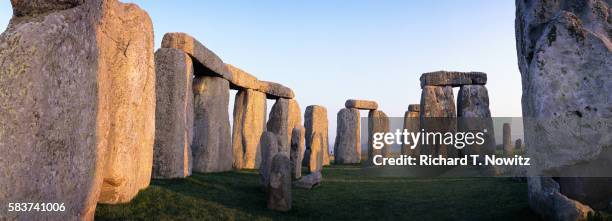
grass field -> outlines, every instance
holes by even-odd
[[[528,208],[527,202],[526,183],[506,178],[442,178],[426,179],[404,178],[383,178],[362,176],[359,166],[330,166],[323,170],[323,183],[318,187],[311,190],[293,188],[293,209],[286,213],[267,210],[265,195],[259,187],[257,171],[245,171],[205,174],[196,173],[187,179],[167,180],[154,180],[149,188],[141,192],[131,203],[122,205],[98,205],[95,220],[279,220],[417,220],[538,220],[537,216]]]

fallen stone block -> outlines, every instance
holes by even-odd
[[[302,178],[294,182],[294,185],[299,188],[307,189],[311,189],[318,186],[322,181],[322,175],[320,171],[319,171],[312,173],[302,177]]]

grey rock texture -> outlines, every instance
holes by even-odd
[[[269,100],[270,99],[280,99],[278,98],[292,99],[295,97],[294,92],[289,88],[281,84],[273,82],[265,81],[260,81],[260,84],[258,90],[263,92],[267,94]]]
[[[193,37],[185,33],[167,33],[163,36],[161,47],[164,48],[174,48],[182,50],[194,58],[194,64],[196,67],[196,74],[202,74],[205,72],[210,73],[211,71],[215,75],[220,76],[229,81],[233,80],[232,75],[223,61],[214,53]]]
[[[515,142],[515,149],[519,150],[523,149],[523,144],[522,139],[517,139]]]
[[[293,135],[291,141],[291,149],[290,156],[292,176],[293,179],[301,178],[302,160],[304,156],[305,146],[304,140],[305,132],[305,128],[301,126],[295,126],[292,133]]]
[[[279,138],[276,134],[266,131],[262,133],[260,141],[261,153],[262,161],[261,159],[261,164],[259,168],[260,179],[260,183],[263,187],[267,187],[270,177],[270,172],[273,158],[276,154],[280,152]]]
[[[512,153],[513,149],[514,149],[512,145],[512,141],[511,124],[509,123],[504,123],[502,129],[502,145],[504,152],[508,153]]]
[[[232,76],[230,83],[231,88],[236,90],[247,89],[251,89],[259,91],[266,94],[268,99],[277,99],[282,98],[291,99],[295,97],[294,92],[289,88],[281,84],[273,82],[265,81],[260,81],[254,76],[241,69],[229,64],[226,64],[228,70]]]
[[[556,181],[549,177],[527,177],[529,191],[528,192],[528,197],[531,209],[537,213],[543,218],[547,220],[559,220],[563,221],[586,220],[587,214],[594,211],[589,207],[575,200],[569,198],[563,194],[561,194],[559,185]]]
[[[345,102],[345,107],[348,108],[353,108],[367,110],[374,110],[378,109],[378,105],[376,101],[362,100],[350,99]]]
[[[421,128],[428,132],[438,132],[442,133],[449,132],[455,132],[457,128],[456,113],[453,91],[451,86],[424,86],[422,90],[420,106],[420,120]],[[437,145],[425,145],[421,146],[421,154],[433,155],[436,156],[441,155],[447,157],[453,157],[458,156],[458,150],[453,146],[447,146],[438,143]]]
[[[421,128],[420,127],[420,120],[419,116],[420,104],[411,104],[406,112],[405,111],[403,129],[407,130],[407,131],[412,133],[419,132]],[[401,154],[416,157],[420,154],[420,148],[417,141],[410,140],[410,144],[402,144],[401,149]],[[412,150],[413,143],[417,143],[417,145]]]
[[[261,154],[259,145],[261,135],[266,128],[266,117],[267,107],[265,94],[251,89],[244,89],[237,92],[235,100],[233,115],[232,141],[233,153],[233,167],[236,169],[255,169],[259,167],[261,160]]]
[[[313,133],[317,132],[321,134],[322,138],[323,165],[330,165],[329,152],[328,123],[327,110],[325,107],[317,105],[311,105],[306,108],[304,116],[305,121],[304,123],[305,131],[306,143],[306,148],[309,149],[312,143],[311,137]]]
[[[465,132],[484,132],[484,139],[485,143],[481,145],[467,145],[460,150],[462,155],[476,155],[474,154],[484,155],[493,154],[496,148],[496,144],[493,121],[489,107],[489,100],[487,88],[483,85],[464,85],[460,87],[457,101],[458,131]]]
[[[194,101],[194,137],[192,146],[193,158],[193,170],[199,172],[213,172],[228,171],[232,169],[233,159],[233,152],[231,144],[231,135],[228,110],[229,100],[229,82],[224,78],[208,76],[196,76],[193,83]]]
[[[320,132],[316,132],[311,135],[312,137],[310,138],[312,142],[310,148],[308,152],[309,155],[308,160],[308,168],[311,174],[312,173],[319,171],[321,171],[323,167],[323,136]]]
[[[360,163],[361,157],[360,118],[360,114],[358,110],[353,108],[342,108],[337,115],[337,128],[334,149],[334,164],[347,164]]]
[[[294,182],[294,185],[299,188],[307,189],[311,189],[319,185],[322,181],[322,175],[320,171],[318,171],[313,173],[309,174]]]
[[[465,85],[482,85],[486,84],[487,80],[487,74],[480,72],[467,72],[445,71],[436,71],[422,74],[420,78],[421,84],[421,88],[424,88],[426,86],[451,86],[455,87]]]
[[[296,100],[292,99],[279,98],[275,103],[272,108],[269,115],[269,119],[267,123],[267,130],[272,132],[276,134],[280,137],[280,145],[283,152],[289,155],[290,151],[290,144],[292,131],[295,126],[302,126],[301,111],[299,106]]]
[[[610,1],[599,0],[571,1],[516,1],[516,18],[515,22],[519,69],[521,73],[523,86],[522,102],[525,132],[525,142],[527,153],[535,161],[539,162],[533,173],[552,170],[564,172],[563,176],[583,176],[597,170],[597,165],[608,164],[612,161],[612,137],[609,126],[612,120],[612,74],[612,48],[610,36],[612,29],[610,18]],[[582,189],[592,185],[575,185],[576,183],[595,182],[608,187],[612,185],[612,179],[575,178],[576,182],[560,182],[560,193],[595,209],[600,209],[612,200],[612,193],[597,188],[591,189]],[[529,184],[530,205],[536,212],[546,217],[555,213],[543,189],[536,184]],[[582,194],[570,196],[572,192],[582,192]],[[596,200],[590,196],[598,196]]]
[[[389,126],[389,119],[387,115],[383,112],[379,110],[370,110],[368,116],[368,155],[369,163],[371,164],[374,156],[378,155],[382,155],[384,157],[391,157],[391,146],[386,144],[380,149],[374,148],[374,144],[373,139],[375,133],[386,133],[390,131]]]
[[[4,202],[65,202],[66,211],[61,213],[7,213],[6,209],[0,210],[0,220],[93,220],[96,205],[101,190],[109,149],[116,147],[116,141],[128,136],[141,135],[135,140],[141,145],[128,144],[130,148],[142,148],[143,155],[152,154],[155,114],[153,47],[153,38],[151,20],[145,12],[132,4],[123,4],[116,1],[12,1],[14,15],[7,28],[0,36],[0,130],[0,175],[0,198]],[[115,133],[122,129],[111,116],[125,116],[129,114],[117,112],[117,107],[111,104],[123,91],[113,91],[113,87],[122,88],[140,88],[134,94],[140,95],[132,112],[141,118],[122,118],[139,127],[127,134]],[[149,183],[139,179],[147,175],[131,169],[132,174],[128,178],[136,191]],[[145,168],[147,161],[139,155],[133,155],[131,160],[141,162]],[[129,42],[135,43],[128,48]]]
[[[158,179],[163,178],[181,178],[191,175],[192,163],[192,157],[191,146],[193,138],[193,121],[194,115],[192,81],[193,77],[193,65],[190,57],[180,49],[160,48],[155,54],[156,78],[156,127],[154,149],[153,177]]]
[[[290,161],[288,157],[285,153],[277,153],[272,160],[270,172],[270,177],[269,182],[267,185],[267,208],[272,210],[281,211],[289,211],[292,206],[292,187],[290,167]]]

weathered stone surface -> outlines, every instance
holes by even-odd
[[[232,142],[233,152],[233,167],[236,169],[246,168],[247,169],[255,169],[259,167],[261,159],[261,154],[259,146],[261,134],[266,128],[266,110],[267,112],[266,98],[265,94],[251,89],[244,89],[239,91],[236,95],[233,114]]]
[[[0,199],[4,202],[64,202],[66,212],[56,213],[8,213],[6,209],[0,210],[0,220],[92,220],[105,172],[104,168],[107,151],[117,143],[108,139],[119,139],[141,133],[137,139],[142,145],[129,147],[134,149],[147,146],[151,155],[154,129],[154,99],[153,39],[150,19],[145,12],[134,5],[110,1],[11,1],[15,13],[4,33],[0,37],[0,126],[0,189]],[[128,114],[116,112],[116,106],[110,106],[122,91],[111,91],[113,87],[124,88],[139,87],[134,96],[142,95],[130,112],[137,113],[142,121],[130,119],[138,128],[127,134],[116,134],[120,125],[111,125],[115,116]],[[133,180],[139,180],[139,171],[131,169]],[[130,181],[136,190],[145,184]],[[141,157],[134,156],[131,160],[146,163]],[[127,48],[128,42],[133,42],[133,47]]]
[[[313,173],[322,170],[323,166],[323,136],[320,132],[316,132],[311,135],[313,137],[311,138],[310,138],[312,142],[308,154],[309,152],[309,156],[308,158],[309,162],[308,166],[310,173]]]
[[[451,86],[455,87],[465,85],[485,85],[487,81],[487,77],[486,73],[478,72],[467,72],[445,71],[436,71],[422,74],[420,78],[421,84],[421,88],[424,88],[426,86]]]
[[[299,188],[310,189],[311,189],[317,186],[321,183],[322,179],[322,175],[320,171],[318,171],[307,175],[303,177],[297,181],[294,182],[295,186]]]
[[[320,133],[322,135],[322,139],[323,165],[330,165],[329,154],[329,149],[328,126],[327,108],[317,105],[311,105],[306,108],[304,116],[305,121],[304,125],[306,132],[305,131],[306,141],[306,148],[309,149],[312,143],[312,134],[316,132]]]
[[[360,114],[358,110],[353,108],[342,108],[337,115],[337,128],[334,149],[334,164],[347,164],[360,163],[361,155],[360,120]]]
[[[411,104],[406,112],[405,111],[403,129],[407,130],[407,131],[412,133],[420,131],[420,120],[419,116],[420,104]],[[417,158],[420,153],[420,148],[417,141],[410,140],[410,144],[402,144],[401,149],[401,155],[409,155]],[[418,144],[412,149],[414,143]]]
[[[205,76],[196,76],[193,83],[194,99],[194,137],[192,146],[193,158],[193,170],[199,172],[211,172],[228,171],[232,169],[233,159],[233,152],[231,144],[231,135],[228,110],[229,102],[229,82],[225,79],[219,77]]]
[[[254,76],[246,72],[241,69],[234,66],[230,64],[226,64],[227,68],[229,72],[232,76],[232,78],[230,82],[230,87],[233,89],[239,90],[244,89],[251,89],[255,90],[259,89],[260,83],[258,79]]]
[[[522,139],[517,139],[515,142],[515,149],[520,150],[523,148]]]
[[[270,172],[273,158],[280,150],[279,141],[279,137],[273,133],[268,131],[264,131],[261,136],[260,140],[261,156],[262,157],[261,164],[259,168],[260,179],[260,183],[263,187],[267,187],[270,177]]]
[[[283,153],[290,154],[290,148],[291,134],[294,127],[302,125],[300,108],[296,100],[290,99],[279,98],[275,103],[272,108],[269,115],[269,119],[267,123],[267,130],[276,133],[280,138],[280,145]]]
[[[483,85],[464,85],[460,87],[457,102],[458,130],[464,132],[484,132],[484,143],[481,145],[476,144],[472,145],[467,145],[460,150],[461,155],[487,155],[495,153],[496,145],[493,121],[489,107],[489,100],[487,88]]]
[[[360,100],[350,99],[345,102],[345,107],[348,108],[353,108],[367,110],[374,110],[378,109],[378,104],[374,101],[364,100]]]
[[[420,120],[421,128],[427,131],[441,132],[442,133],[456,131],[457,127],[455,105],[453,92],[451,86],[424,86],[422,90],[420,106]],[[453,157],[458,156],[458,151],[454,146],[438,145],[427,145],[421,147],[421,154],[432,155],[436,156],[441,155],[447,157]]]
[[[511,130],[511,124],[509,123],[504,123],[502,129],[502,145],[504,152],[508,153],[512,153],[513,151],[512,141]]]
[[[528,197],[530,206],[533,211],[537,213],[546,220],[560,220],[564,221],[585,220],[588,214],[593,212],[592,208],[569,198],[559,192],[559,184],[550,177],[527,177],[528,189]]]
[[[290,156],[292,176],[293,180],[301,177],[302,161],[304,155],[305,147],[304,139],[305,133],[305,128],[301,126],[295,126],[292,133],[293,135],[291,141],[291,151]]]
[[[193,92],[192,88],[193,70],[193,65],[190,57],[185,53],[179,49],[159,48],[155,54],[156,78],[156,127],[154,149],[153,178],[181,178],[191,175],[192,163],[192,157],[191,146],[193,138]]]
[[[526,151],[534,162],[540,162],[533,168],[535,172],[555,170],[563,172],[570,171],[580,176],[601,170],[599,165],[612,163],[612,135],[609,131],[612,120],[612,108],[610,104],[612,92],[612,49],[610,35],[612,28],[610,21],[610,1],[594,0],[576,2],[563,1],[517,1],[516,35],[519,67],[522,76],[523,90],[522,102],[524,121]],[[601,193],[599,189],[581,189],[590,185],[577,186],[566,182],[560,184],[561,193],[582,192],[579,196],[570,197],[596,209],[612,200],[612,193],[608,192]],[[549,210],[553,205],[546,201],[540,202],[530,199],[532,208],[537,207],[538,202],[542,208],[535,208],[537,212],[545,216],[556,212]],[[543,195],[547,193],[530,185],[530,194]],[[612,187],[612,178],[593,180]],[[588,182],[591,178],[575,178]],[[599,200],[594,200],[589,196],[598,196]]]
[[[267,186],[267,208],[272,210],[283,211],[290,211],[292,204],[292,187],[290,167],[290,161],[288,157],[285,153],[277,153],[272,160],[270,172],[270,177],[269,182]]]
[[[194,64],[196,67],[196,74],[203,74],[203,72],[207,72],[211,71],[215,74],[224,78],[229,81],[233,81],[232,75],[223,61],[213,52],[207,48],[197,40],[191,36],[185,33],[167,33],[163,36],[161,47],[164,48],[174,48],[182,50],[194,58]],[[206,71],[202,70],[198,70],[200,65],[206,69]]]
[[[390,131],[389,126],[389,119],[387,115],[383,112],[379,110],[370,110],[368,116],[368,155],[369,163],[372,163],[373,156],[380,155],[386,157],[390,157],[391,153],[391,147],[386,144],[381,148],[375,148],[374,145],[373,138],[375,133],[386,133]]]
[[[260,81],[259,87],[258,90],[263,92],[267,94],[269,100],[270,99],[278,99],[282,98],[289,99],[293,99],[295,96],[293,91],[289,88],[281,84],[267,81]]]

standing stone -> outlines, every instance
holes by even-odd
[[[271,110],[269,115],[269,119],[267,123],[267,130],[272,132],[276,134],[280,137],[280,145],[283,153],[290,154],[290,147],[291,135],[292,131],[295,126],[302,125],[301,118],[301,113],[300,108],[296,100],[292,99],[279,98],[276,101]]]
[[[233,155],[233,167],[236,169],[240,169],[244,168],[249,169],[255,169],[259,167],[261,160],[261,154],[259,146],[261,134],[265,131],[266,115],[266,95],[257,91],[249,89],[245,89],[243,90],[239,90],[236,95],[233,116],[233,131],[232,135]]]
[[[311,147],[308,152],[310,156],[308,158],[309,162],[308,166],[310,173],[315,173],[313,172],[321,171],[323,166],[323,136],[320,132],[316,132],[311,135],[312,137],[310,138],[312,142]]]
[[[345,107],[348,108],[353,108],[367,110],[374,110],[378,109],[378,104],[374,101],[364,100],[360,100],[350,99],[345,102]]]
[[[0,211],[0,220],[92,220],[105,173],[104,165],[110,148],[117,148],[115,141],[130,137],[141,145],[128,147],[152,154],[155,115],[153,41],[151,20],[145,12],[132,4],[100,0],[96,1],[66,1],[62,4],[55,1],[11,1],[14,14],[5,32],[0,35],[0,126],[0,198],[2,202],[63,202],[67,210],[61,213],[19,212],[8,213],[5,203]],[[137,115],[139,120],[123,118],[136,126],[135,131],[125,134],[116,133],[121,125],[111,125],[121,116],[129,116],[130,113]],[[111,102],[116,102],[122,92],[126,99],[139,96],[129,113],[116,112],[117,106],[111,106]],[[145,182],[133,182],[146,175],[131,169],[130,182],[138,189],[144,186]],[[133,88],[140,88],[130,97],[127,90],[113,91],[113,88]],[[146,160],[137,155],[132,155],[132,161],[142,162],[146,166]],[[138,137],[131,137],[137,134],[143,135]]]
[[[300,126],[294,128],[292,133],[293,135],[291,141],[291,151],[290,156],[292,176],[293,180],[301,177],[302,162],[303,156],[305,150],[305,146],[304,141],[305,131],[304,127]]]
[[[439,132],[443,134],[447,132],[455,132],[457,123],[453,91],[451,86],[425,86],[422,88],[420,112],[420,120],[421,128],[428,132]],[[458,156],[458,151],[454,146],[450,145],[449,146],[440,144],[437,141],[437,145],[431,145],[433,139],[429,141],[430,145],[423,145],[421,149],[421,154],[436,156],[441,155],[444,157],[454,157]]]
[[[271,164],[270,174],[270,178],[267,187],[267,208],[272,210],[281,211],[290,211],[292,204],[292,187],[290,167],[290,161],[285,153],[277,153],[274,157]]]
[[[598,210],[607,208],[612,200],[612,178],[567,178],[572,176],[577,177],[584,177],[602,170],[601,165],[609,165],[612,160],[612,134],[609,129],[612,122],[612,108],[609,103],[612,98],[612,52],[610,45],[612,29],[610,21],[610,1],[599,0],[579,1],[517,1],[516,36],[519,68],[522,76],[523,92],[522,102],[525,132],[525,142],[527,153],[537,163],[533,176],[539,176],[543,171],[560,170],[566,178],[549,182],[538,182],[537,178],[530,178],[528,194],[531,208],[546,219],[570,220],[587,219],[584,213],[562,219],[557,216],[565,210],[559,210],[552,201],[552,197],[546,190],[552,185],[558,184],[562,196]],[[608,169],[602,177],[612,177]]]
[[[192,146],[193,156],[193,170],[199,172],[213,172],[228,171],[232,169],[233,157],[233,152],[231,144],[231,136],[228,111],[229,99],[229,82],[225,79],[219,77],[205,76],[196,76],[193,83],[194,99],[194,137]]]
[[[522,150],[522,145],[523,147],[522,143],[522,139],[517,139],[515,142],[515,149],[518,150]]]
[[[374,148],[374,144],[373,139],[375,133],[385,133],[389,132],[389,119],[387,115],[383,112],[379,110],[370,110],[368,116],[368,155],[369,163],[372,164],[373,156],[380,155],[384,157],[390,157],[391,153],[391,147],[385,143],[381,149]]]
[[[304,126],[306,129],[305,137],[310,139],[306,139],[306,148],[309,149],[312,143],[311,137],[313,133],[317,132],[321,134],[323,141],[322,140],[323,164],[325,166],[330,164],[329,155],[328,125],[327,110],[325,107],[317,105],[312,105],[307,107],[305,113],[304,117],[305,119]]]
[[[512,153],[513,151],[512,141],[511,130],[511,124],[509,123],[504,123],[503,126],[502,131],[503,135],[502,138],[503,144],[502,142],[503,149],[505,153]]]
[[[349,164],[360,163],[361,156],[360,127],[360,114],[358,110],[353,108],[342,108],[337,115],[337,133],[334,146],[334,164]]]
[[[193,70],[193,65],[190,57],[180,50],[174,49],[160,48],[155,54],[156,76],[156,130],[154,148],[153,178],[181,178],[191,175],[192,163],[192,156],[191,147],[193,136],[193,92],[192,88]]]
[[[407,111],[405,112],[404,119],[404,130],[409,131],[407,132],[413,133],[420,132],[420,121],[419,116],[420,108],[420,104],[410,104]],[[420,148],[418,142],[410,139],[410,143],[406,144],[402,144],[401,149],[401,154],[416,157],[420,154]],[[412,150],[411,147],[416,143],[417,145]]]
[[[260,183],[263,187],[267,187],[269,181],[270,175],[270,171],[272,163],[272,158],[278,153],[280,149],[279,144],[279,137],[273,133],[268,131],[264,131],[261,136],[260,142],[261,154],[262,159],[261,164],[259,168],[260,179]]]
[[[494,153],[496,148],[495,135],[494,130],[493,121],[489,107],[489,100],[487,88],[483,85],[464,85],[460,87],[457,102],[458,130],[462,132],[471,132],[473,133],[484,132],[484,143],[481,145],[476,144],[472,145],[467,145],[460,150],[461,155],[489,155]]]

